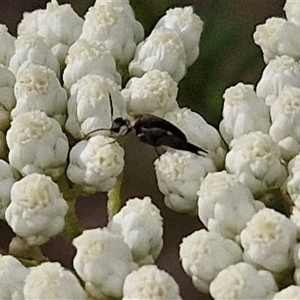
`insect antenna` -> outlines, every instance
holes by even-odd
[[[92,134],[98,131],[111,130],[111,128],[107,129],[109,128],[97,128],[99,129],[95,129],[85,135],[84,134],[84,139],[86,139]],[[113,124],[113,107],[111,95],[108,91],[109,101],[110,107],[111,117],[111,121]],[[112,142],[113,143],[116,141]]]

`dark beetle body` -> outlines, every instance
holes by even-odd
[[[118,118],[114,120],[111,128],[112,132],[123,135],[125,135],[134,128],[136,135],[140,141],[151,145],[155,147],[163,146],[167,146],[175,149],[188,151],[200,155],[208,152],[188,142],[186,137],[182,131],[175,126],[169,122],[159,117],[148,114],[133,114],[127,119]]]

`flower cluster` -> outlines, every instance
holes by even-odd
[[[210,173],[202,178],[198,192],[198,216],[206,228],[195,232],[184,238],[180,246],[180,256],[184,270],[191,278],[196,288],[203,293],[208,293],[215,299],[300,299],[299,276],[300,191],[299,187],[300,169],[299,125],[300,89],[300,46],[299,42],[300,2],[287,0],[284,7],[286,18],[270,18],[262,25],[258,25],[253,35],[255,43],[261,47],[266,66],[256,87],[241,82],[227,89],[224,93],[223,117],[219,126],[220,132],[228,147],[228,151],[225,155],[225,168]]]
[[[3,96],[0,100],[0,218],[5,220],[16,235],[11,241],[8,254],[0,257],[0,299],[181,299],[179,287],[173,277],[154,264],[163,247],[163,218],[150,197],[129,199],[121,209],[119,195],[125,161],[122,140],[117,140],[117,133],[124,134],[131,130],[129,123],[134,115],[149,115],[177,128],[178,137],[166,129],[163,136],[173,148],[169,148],[154,161],[158,187],[164,196],[165,205],[177,212],[196,215],[205,227],[183,238],[179,251],[182,267],[200,292],[209,294],[216,299],[300,299],[300,132],[300,45],[299,40],[300,2],[287,0],[285,6],[286,18],[270,18],[254,32],[254,41],[261,47],[266,66],[256,87],[241,82],[224,91],[223,117],[217,130],[206,122],[202,116],[186,107],[180,108],[177,102],[178,84],[198,56],[203,23],[190,7],[169,9],[146,38],[140,22],[136,20],[128,0],[97,0],[81,19],[68,4],[60,5],[53,0],[45,8],[26,13],[18,27],[18,38],[11,37],[4,25],[0,25],[0,86]],[[78,195],[90,195],[99,192],[108,192],[109,221],[106,227],[82,230],[75,221],[74,206]],[[74,274],[57,262],[49,262],[42,254],[39,247],[59,234],[69,240],[77,250],[73,262]],[[200,153],[178,150],[176,138],[205,150]],[[160,134],[160,128],[148,128],[150,135]],[[122,128],[114,128],[117,120],[121,120]]]
[[[155,163],[159,187],[164,194],[166,204],[173,209],[182,212],[197,213],[197,192],[202,178],[224,166],[226,152],[220,134],[199,115],[187,109],[180,109],[177,102],[178,82],[184,77],[188,67],[193,64],[199,53],[199,42],[204,24],[191,7],[169,9],[157,23],[150,35],[145,38],[143,26],[136,19],[128,0],[114,1],[97,0],[82,19],[69,4],[59,5],[56,0],[52,0],[45,8],[26,13],[18,26],[18,34],[16,38],[10,35],[5,25],[0,25],[0,88],[2,96],[0,102],[0,218],[5,220],[15,234],[10,243],[8,253],[0,258],[0,299],[101,299],[105,298],[142,299],[181,299],[179,287],[171,275],[157,267],[155,263],[163,247],[163,221],[159,210],[149,197],[129,199],[121,209],[118,197],[125,160],[121,141],[117,141],[113,127],[115,119],[128,120],[132,114],[148,114],[168,120],[181,130],[189,142],[208,151],[210,155],[203,157],[186,151],[168,150]],[[94,194],[98,192],[108,192],[109,222],[105,228],[82,230],[76,222],[74,207],[77,196]],[[50,262],[42,253],[39,247],[59,234],[70,241],[76,249],[72,272],[57,262]]]

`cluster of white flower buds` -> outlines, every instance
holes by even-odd
[[[287,0],[284,7],[286,18],[269,18],[264,25],[258,25],[254,34],[254,42],[261,47],[266,66],[256,87],[242,83],[228,88],[224,94],[223,118],[219,126],[222,137],[228,146],[228,151],[225,155],[225,168],[209,174],[201,179],[197,202],[199,219],[206,227],[184,238],[180,247],[180,254],[183,268],[191,278],[196,288],[203,293],[208,293],[215,299],[300,299],[299,263],[300,211],[300,180],[300,69],[300,45],[299,41],[300,23],[300,2]]]
[[[77,196],[102,192],[113,193],[120,183],[125,162],[123,149],[112,129],[117,119],[124,121],[126,134],[130,129],[127,124],[134,114],[151,115],[172,123],[193,146],[203,149],[208,153],[198,153],[168,148],[154,163],[158,186],[164,197],[165,204],[174,211],[196,215],[206,228],[194,232],[182,240],[179,250],[182,266],[199,292],[210,294],[215,299],[300,299],[300,113],[300,1],[287,0],[284,8],[287,18],[271,18],[256,28],[253,41],[261,47],[266,65],[257,87],[241,83],[227,89],[224,94],[223,118],[218,130],[208,124],[201,116],[187,108],[180,108],[177,102],[178,83],[198,56],[203,23],[190,7],[169,9],[146,39],[141,23],[137,21],[128,0],[97,0],[81,19],[69,4],[59,5],[56,0],[52,0],[46,8],[25,13],[18,27],[18,38],[11,37],[4,25],[0,26],[0,218],[5,220],[16,235],[10,244],[8,255],[0,256],[0,299],[181,299],[179,287],[172,276],[157,267],[155,263],[163,247],[163,221],[159,210],[148,197],[129,199],[122,208],[118,207],[105,228],[84,230],[68,236],[72,210]],[[69,238],[77,251],[73,261],[74,274],[56,262],[47,262],[37,249],[59,233]],[[280,212],[273,209],[278,206],[285,207]]]
[[[76,196],[111,191],[119,182],[124,166],[124,151],[112,133],[112,126],[117,118],[127,120],[131,114],[150,114],[167,120],[184,132],[190,142],[210,152],[206,158],[186,151],[169,150],[155,162],[159,188],[165,195],[166,204],[178,212],[197,213],[197,192],[202,179],[209,173],[223,168],[225,161],[225,148],[219,133],[200,116],[187,109],[180,109],[177,102],[178,83],[184,76],[189,66],[193,64],[199,53],[199,42],[204,24],[191,7],[169,9],[157,23],[151,34],[145,39],[143,26],[136,19],[128,0],[97,0],[82,18],[78,16],[69,4],[59,5],[56,0],[52,0],[45,8],[26,13],[18,26],[18,38],[9,35],[6,25],[0,25],[0,155],[0,217],[9,225],[16,236],[11,241],[8,254],[0,257],[0,299],[13,299],[181,299],[179,287],[172,276],[157,267],[155,263],[163,247],[163,224],[159,209],[152,202],[150,197],[129,199],[118,212],[111,216],[106,227],[69,233],[67,228],[71,227]],[[38,248],[60,233],[71,241],[77,251],[73,261],[74,273],[70,272],[58,262],[48,262]]]

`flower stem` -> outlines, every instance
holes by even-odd
[[[122,173],[118,175],[116,184],[115,185],[109,192],[108,190],[108,196],[107,209],[109,221],[120,209],[121,207],[121,196],[120,198],[121,189],[123,178],[123,171]]]

